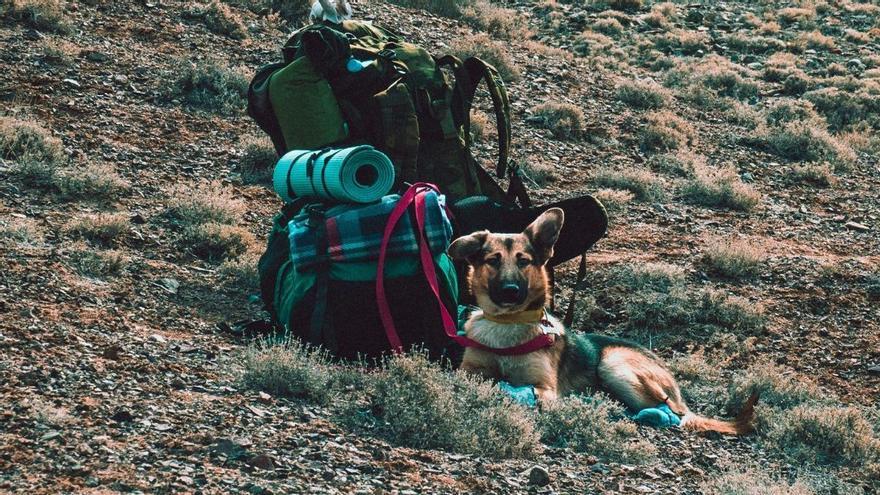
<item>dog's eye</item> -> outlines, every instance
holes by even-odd
[[[492,256],[494,257],[487,258],[484,260],[486,264],[495,268],[499,267],[501,262],[501,260],[500,256]]]
[[[522,257],[521,257],[517,259],[517,264],[519,268],[524,268],[531,264],[532,260],[528,258]]]

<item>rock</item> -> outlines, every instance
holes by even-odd
[[[177,294],[180,286],[180,282],[173,278],[168,277],[160,279],[153,284],[163,289],[170,294]]]
[[[861,223],[853,221],[850,221],[845,224],[845,227],[851,230],[855,230],[861,232],[866,232],[870,230],[870,227]]]
[[[267,393],[261,391],[260,393],[259,391],[258,397],[259,401],[265,404],[268,404],[272,402],[272,396]]]
[[[163,336],[159,334],[153,334],[149,336],[149,340],[157,343],[162,344],[167,343],[167,339]]]
[[[105,53],[98,51],[90,50],[85,52],[85,56],[87,60],[94,62],[104,62],[109,60],[109,56]]]
[[[122,350],[121,346],[116,345],[112,345],[104,349],[101,356],[105,359],[113,360],[115,361],[120,359],[120,354]]]
[[[867,370],[868,374],[874,375],[876,376],[880,376],[880,365],[874,365],[876,366],[869,367]]]
[[[129,80],[127,76],[120,74],[118,74],[113,77],[114,82],[118,83],[119,84],[127,84]]]
[[[68,79],[63,79],[63,81],[62,82],[68,85],[78,89],[81,88],[81,84],[77,81],[76,80],[67,78]]]
[[[48,432],[41,436],[41,440],[44,441],[50,441],[61,437],[62,433],[61,432],[56,430],[53,430]]]
[[[129,422],[133,421],[134,417],[128,410],[124,409],[119,409],[109,418],[115,421],[120,423]]]
[[[249,454],[245,448],[241,444],[229,439],[221,439],[211,448],[212,454],[225,456],[228,460],[237,460],[249,457]]]
[[[273,460],[270,456],[263,454],[259,454],[247,460],[247,464],[260,469],[267,470],[275,470],[275,464]]]
[[[549,471],[545,468],[538,465],[534,465],[528,472],[528,481],[530,485],[545,486],[550,483],[550,476]]]
[[[146,223],[146,219],[140,212],[136,212],[130,217],[130,221],[134,224],[136,224],[141,225]]]

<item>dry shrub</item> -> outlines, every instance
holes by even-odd
[[[493,124],[488,114],[480,110],[472,109],[470,116],[470,132],[473,142],[479,143],[493,139],[497,136],[493,127]]]
[[[867,44],[872,41],[872,37],[867,33],[862,32],[854,29],[846,29],[844,33],[846,40],[858,44]]]
[[[731,49],[741,53],[752,54],[766,54],[785,50],[786,44],[778,39],[770,37],[749,35],[741,33],[734,33],[723,38],[723,40]]]
[[[780,126],[770,128],[764,131],[764,135],[758,137],[765,142],[769,150],[783,158],[795,161],[821,162],[826,161],[834,165],[837,170],[847,170],[857,159],[854,151],[831,135],[825,130],[809,122],[793,121]]]
[[[741,211],[748,211],[755,207],[761,201],[761,195],[751,187],[743,183],[734,169],[728,166],[722,166],[717,168],[709,167],[699,167],[694,172],[694,177],[684,183],[679,192],[683,200],[687,203],[703,206],[722,208]]]
[[[757,392],[760,396],[760,404],[779,409],[789,409],[802,404],[825,401],[827,397],[813,380],[781,367],[768,361],[761,361],[736,374],[730,386],[727,409],[732,410],[744,402],[751,394]]]
[[[65,11],[66,3],[61,0],[5,0],[0,7],[0,18],[10,19],[35,29],[69,34],[72,30],[71,22]]]
[[[682,267],[666,263],[647,263],[638,265],[627,265],[614,270],[613,277],[614,283],[624,287],[628,291],[641,291],[645,290],[667,292],[673,288],[683,286],[686,281],[685,273]]]
[[[667,53],[676,53],[684,55],[695,55],[708,49],[711,39],[708,34],[698,31],[690,31],[677,29],[658,36],[655,40],[655,44],[656,48]]]
[[[260,280],[257,268],[260,255],[260,251],[250,250],[234,259],[227,259],[218,267],[218,271],[225,281],[236,287],[244,288],[248,290],[255,290],[259,288]]]
[[[644,151],[666,151],[684,148],[694,143],[696,138],[694,128],[686,121],[672,112],[664,110],[649,113],[645,115],[646,125],[642,130],[639,137],[640,148]]]
[[[658,109],[669,105],[673,100],[671,92],[667,89],[653,81],[649,80],[637,80],[633,81],[625,81],[617,87],[616,95],[619,100],[634,108],[643,109]]]
[[[35,220],[28,218],[9,217],[5,219],[0,219],[0,244],[7,242],[30,245],[43,241],[43,235]]]
[[[707,166],[706,158],[703,156],[689,150],[679,150],[672,153],[665,153],[652,155],[648,162],[652,169],[659,170],[660,172],[680,177],[692,177],[697,169]]]
[[[463,10],[473,4],[475,0],[391,0],[394,4],[410,8],[424,10],[444,17],[457,18],[462,14]]]
[[[549,130],[557,139],[569,139],[578,137],[582,134],[585,124],[585,117],[583,111],[577,106],[569,103],[555,102],[550,101],[540,104],[532,109],[533,119],[543,127]]]
[[[451,49],[454,55],[462,59],[474,56],[481,58],[495,67],[504,80],[511,81],[518,81],[521,77],[521,73],[508,54],[505,46],[496,42],[489,36],[485,34],[476,34],[455,40],[451,45]]]
[[[858,152],[873,154],[880,154],[880,136],[877,136],[875,132],[868,130],[852,130],[838,135],[838,139],[847,146]]]
[[[237,226],[211,222],[188,227],[184,230],[181,240],[182,244],[197,256],[211,262],[221,262],[229,259],[233,259],[246,252],[252,247],[256,245],[256,240],[252,234],[246,230]]]
[[[541,450],[538,431],[530,411],[514,403],[489,382],[460,371],[451,373],[418,354],[398,357],[387,361],[382,371],[371,377],[367,391],[369,407],[344,411],[340,419],[359,428],[365,428],[395,444],[418,448],[437,449],[496,458],[527,457],[534,455]]]
[[[60,163],[64,158],[61,140],[51,135],[49,131],[35,123],[7,116],[0,116],[0,158],[15,161],[27,159],[36,161],[49,162],[53,164]]]
[[[526,20],[515,10],[500,7],[486,0],[477,0],[462,9],[461,18],[475,28],[485,31],[494,37],[506,39],[525,39],[531,36]]]
[[[765,120],[768,125],[773,126],[779,126],[790,122],[803,121],[816,123],[818,125],[824,126],[822,119],[816,112],[813,104],[809,101],[800,99],[784,98],[780,98],[771,104],[765,111]]]
[[[247,30],[240,16],[231,10],[229,6],[217,0],[214,0],[205,5],[197,5],[190,10],[189,15],[193,17],[200,18],[207,28],[213,33],[230,37],[234,39],[243,39],[247,37]]]
[[[274,167],[278,159],[278,155],[274,146],[270,140],[265,136],[247,136],[241,140],[240,144],[243,148],[243,153],[239,163],[239,168],[241,175],[243,181],[248,184],[262,184],[267,185],[271,184]]]
[[[606,55],[615,42],[607,36],[599,33],[587,30],[580,34],[574,41],[572,45],[572,49],[576,54],[584,57],[591,56]]]
[[[793,54],[785,52],[778,52],[771,55],[766,61],[762,77],[767,81],[772,82],[779,82],[783,81],[790,75],[796,72],[802,72],[797,66],[798,58]]]
[[[781,28],[780,24],[774,21],[770,21],[762,23],[756,27],[757,32],[763,35],[774,35],[779,34],[782,28]]]
[[[800,481],[790,484],[784,480],[773,479],[769,474],[754,467],[741,467],[727,468],[720,476],[714,476],[701,483],[700,487],[701,493],[708,495],[814,495],[815,493],[809,486]]]
[[[249,72],[243,68],[232,68],[220,60],[211,59],[194,62],[187,60],[180,60],[175,65],[180,68],[175,73],[176,78],[168,83],[163,92],[168,100],[179,99],[189,107],[223,115],[232,115],[240,113],[246,106],[246,96],[250,78]]]
[[[834,176],[831,166],[827,163],[816,164],[812,163],[801,166],[793,166],[791,178],[796,182],[808,184],[819,187],[829,187],[836,183],[836,179]]]
[[[572,396],[561,399],[545,407],[538,416],[538,424],[543,442],[554,447],[566,447],[594,455],[607,462],[644,462],[654,457],[657,453],[657,449],[645,440],[638,437],[638,431],[635,424],[625,419],[624,407],[603,394],[597,394],[591,397]]]
[[[641,9],[643,5],[643,0],[600,0],[609,7],[613,9],[624,11],[633,11]]]
[[[597,20],[591,25],[591,29],[596,32],[609,36],[616,37],[624,33],[624,26],[617,19],[609,17],[605,17]]]
[[[836,45],[833,37],[825,35],[818,31],[812,31],[807,33],[803,33],[794,40],[793,45],[796,48],[802,50],[806,48],[817,50],[833,50]]]
[[[113,166],[107,164],[91,163],[84,166],[68,169],[60,172],[56,177],[56,186],[64,199],[73,200],[112,201],[129,192],[131,187],[129,183],[118,174]]]
[[[828,87],[804,93],[803,98],[813,104],[817,112],[821,113],[826,118],[829,128],[833,131],[841,131],[862,123],[880,127],[880,104],[877,97],[864,92],[850,93],[834,87]]]
[[[114,244],[120,236],[130,231],[130,222],[127,214],[121,213],[100,213],[85,215],[80,217],[71,222],[67,228],[68,232],[76,237],[85,239],[103,246],[110,246]]]
[[[632,192],[618,189],[604,188],[596,191],[593,195],[605,208],[610,215],[616,214],[624,210],[625,206],[634,199],[634,195]]]
[[[127,264],[127,259],[122,252],[114,250],[100,250],[82,245],[74,245],[69,253],[70,264],[79,274],[85,277],[102,279],[119,275]]]
[[[776,12],[776,18],[783,24],[803,23],[815,20],[816,16],[816,12],[815,8],[797,7],[782,8]]]
[[[518,161],[518,166],[525,176],[538,187],[543,187],[549,183],[556,181],[555,167],[553,162],[547,162],[530,159]]]
[[[335,392],[332,386],[334,369],[326,352],[306,346],[293,339],[285,339],[279,344],[263,340],[249,346],[244,355],[244,373],[241,380],[246,387],[267,392],[273,395],[305,399],[320,404],[327,404]]]
[[[57,40],[49,38],[45,38],[40,43],[40,51],[43,61],[56,66],[69,66],[74,63],[74,59],[79,52],[79,48],[74,44],[64,40]]]
[[[629,168],[621,170],[615,170],[606,168],[598,170],[593,180],[598,186],[630,191],[639,201],[661,201],[665,196],[662,180],[647,169]]]
[[[218,181],[200,183],[194,186],[180,185],[174,187],[171,191],[167,202],[166,213],[172,220],[185,227],[207,223],[236,224],[244,213],[246,208],[245,204],[239,199],[235,198],[235,192],[231,187],[225,186]]]
[[[744,241],[727,241],[720,239],[716,239],[707,244],[700,259],[700,264],[711,274],[725,278],[734,279],[752,278],[759,274],[764,257],[761,250]]]

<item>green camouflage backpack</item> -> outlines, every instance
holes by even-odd
[[[421,47],[406,42],[397,34],[368,22],[345,21],[340,24],[325,22],[297,30],[282,49],[284,60],[261,68],[252,81],[248,97],[248,113],[271,138],[279,155],[294,149],[316,149],[368,143],[389,155],[395,165],[399,184],[423,181],[435,184],[453,200],[482,194],[498,202],[529,207],[529,200],[518,170],[508,165],[511,133],[509,103],[504,83],[494,67],[475,57],[462,61],[453,56],[434,57]],[[471,154],[470,112],[479,82],[485,82],[493,103],[499,136],[496,176],[510,180],[506,194]]]

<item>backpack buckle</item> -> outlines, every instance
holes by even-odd
[[[323,226],[324,221],[325,217],[324,211],[322,207],[318,205],[310,205],[306,207],[306,211],[308,216],[307,226],[311,229],[316,229]]]
[[[392,50],[386,48],[379,51],[377,55],[379,57],[385,59],[389,61],[396,60],[397,58],[396,52]]]

